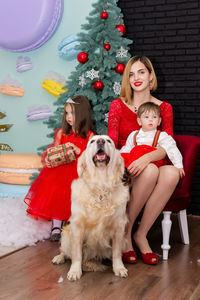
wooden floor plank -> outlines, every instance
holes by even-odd
[[[188,220],[190,233],[190,245],[183,245],[181,242],[176,216],[173,216],[173,224],[170,242],[172,247],[168,261],[163,261],[160,257],[158,265],[154,266],[145,265],[139,258],[137,265],[126,265],[129,274],[128,278],[119,278],[114,275],[110,264],[106,271],[93,273],[89,272],[84,272],[82,278],[76,282],[71,282],[66,279],[67,273],[70,266],[70,262],[56,266],[51,263],[51,259],[58,253],[59,244],[48,241],[38,243],[37,245],[25,248],[0,259],[0,299],[7,300],[36,300],[40,299],[45,300],[61,300],[65,299],[82,300],[100,300],[104,299],[109,300],[115,299],[120,300],[180,300],[200,300],[200,264],[197,259],[200,259],[200,241],[199,237],[200,227],[200,217],[188,216]],[[154,250],[161,255],[160,245],[162,236],[160,226],[160,221],[159,219],[149,234],[149,239]],[[62,283],[57,283],[61,275],[64,279]]]

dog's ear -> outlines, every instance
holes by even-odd
[[[83,151],[83,153],[81,155],[78,159],[77,170],[77,174],[78,172],[79,177],[81,177],[83,173],[86,168],[86,158],[85,151]]]
[[[124,169],[124,161],[119,151],[120,150],[115,149],[114,151],[114,155],[111,158],[111,160],[109,166],[109,174],[115,178],[115,180],[118,180],[123,177]]]

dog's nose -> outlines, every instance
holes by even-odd
[[[100,137],[97,141],[97,146],[100,147],[104,146],[105,142],[105,140],[101,138]]]

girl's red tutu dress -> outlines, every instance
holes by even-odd
[[[43,167],[39,175],[33,183],[28,192],[24,200],[28,207],[27,212],[32,215],[36,218],[43,218],[47,220],[55,219],[63,221],[67,221],[71,215],[71,184],[74,179],[78,178],[77,169],[77,159],[67,164],[61,165],[53,168]],[[85,149],[87,145],[88,140],[94,134],[90,131],[85,139],[79,136],[78,136],[73,132],[67,135],[61,134],[61,138],[59,144],[70,142],[77,146],[81,150],[79,155],[76,155],[78,158]],[[47,156],[45,151],[42,156],[42,161]],[[55,146],[52,143],[49,147]],[[54,135],[56,137],[57,129]]]

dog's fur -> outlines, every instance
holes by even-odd
[[[118,150],[116,150],[113,142],[107,135],[96,135],[88,142],[87,147],[78,160],[78,167],[77,167],[79,178],[72,183],[72,200],[70,224],[65,226],[62,232],[60,254],[54,257],[52,262],[56,264],[64,263],[66,258],[70,258],[72,262],[70,269],[67,276],[69,280],[75,280],[80,278],[82,274],[82,268],[92,271],[100,270],[104,269],[100,262],[104,258],[112,258],[113,270],[116,276],[127,277],[127,270],[124,266],[122,260],[122,248],[124,245],[124,235],[125,227],[127,222],[126,209],[127,202],[129,198],[129,188],[123,184],[122,179],[124,171],[124,165],[123,160]]]

